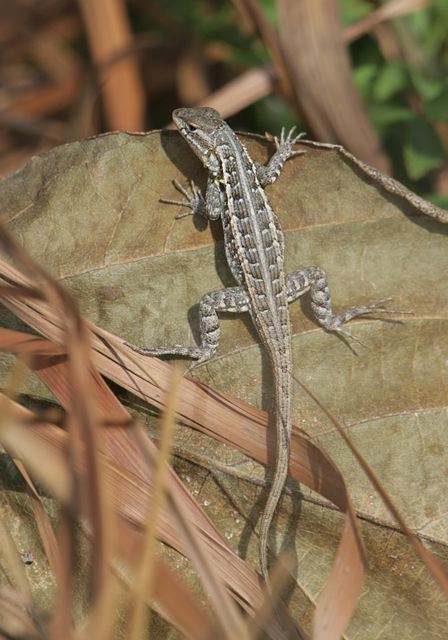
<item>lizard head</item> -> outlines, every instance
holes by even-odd
[[[186,108],[176,109],[173,113],[173,119],[180,133],[207,169],[213,174],[217,174],[220,169],[220,164],[216,151],[216,141],[220,131],[223,127],[227,126],[215,109],[208,107],[198,107],[194,108]]]

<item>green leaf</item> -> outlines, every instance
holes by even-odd
[[[374,63],[369,62],[367,63],[361,64],[354,68],[353,73],[353,79],[356,86],[361,93],[361,94],[365,96],[370,95],[372,88],[373,81],[376,76],[378,72],[379,66]]]
[[[426,101],[424,105],[424,109],[426,114],[432,122],[448,122],[448,87],[446,87],[442,93],[438,96],[432,100]]]
[[[447,209],[448,211],[448,195],[428,194],[424,197],[429,201],[441,208]]]
[[[424,100],[432,100],[438,97],[442,92],[446,86],[446,79],[443,77],[438,77],[436,78],[425,75],[414,70],[411,74],[412,81],[415,88]]]
[[[403,122],[407,122],[411,120],[415,117],[411,109],[408,107],[388,103],[384,104],[373,104],[368,108],[369,116],[375,126],[380,127],[385,127],[389,125]]]
[[[371,8],[370,3],[366,0],[342,0],[340,8],[341,10],[342,21],[344,25],[348,25],[353,23],[365,17],[371,13]]]
[[[408,84],[408,74],[403,64],[393,63],[383,67],[377,77],[374,83],[373,94],[374,98],[382,102],[388,100],[398,92],[403,90]]]
[[[277,4],[275,0],[261,0],[260,5],[261,3],[261,8],[264,16],[269,20],[273,27],[278,28],[278,19]]]
[[[421,118],[416,118],[411,124],[409,128],[407,137],[403,149],[403,153],[406,169],[409,177],[416,180],[421,178],[430,171],[443,165],[446,161],[446,155],[442,144],[436,132],[429,122]]]

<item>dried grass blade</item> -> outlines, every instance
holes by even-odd
[[[345,42],[350,42],[366,33],[370,31],[383,22],[389,20],[414,12],[424,9],[430,4],[431,0],[388,0],[390,1],[380,6],[366,17],[351,25],[345,28],[343,36]]]
[[[154,586],[154,597],[152,601],[146,598],[148,606],[155,606],[162,616],[188,638],[192,640],[209,640],[216,637],[216,630],[210,622],[208,612],[193,595],[191,591],[180,581],[178,575],[162,561],[155,558],[154,571],[155,575]],[[117,571],[117,577],[130,592],[132,584],[127,575]],[[130,531],[130,523],[122,519],[123,533],[127,538]],[[141,539],[140,533],[135,529],[132,531],[138,535],[137,544]]]
[[[0,351],[23,354],[30,353],[34,355],[57,356],[65,354],[65,348],[43,338],[26,333],[2,328],[0,328]]]
[[[23,298],[26,299],[36,299],[40,300],[43,299],[42,294],[33,287],[17,286],[18,287],[11,286],[0,286],[0,295],[5,295]]]
[[[93,2],[86,0],[79,0],[82,13],[86,27],[93,58],[100,70],[101,86],[109,128],[113,130],[119,130],[140,131],[144,129],[144,119],[145,95],[136,60],[132,58],[117,60],[112,64],[107,64],[122,51],[130,48],[132,37],[124,2],[120,0],[97,0]]]
[[[212,572],[217,572],[220,580],[224,580],[231,588],[242,607],[252,613],[258,607],[262,597],[257,576],[248,566],[229,549],[221,535],[214,527],[174,473],[170,472],[169,499],[176,506],[162,515],[159,534],[166,542],[181,553],[191,557],[202,578],[206,583],[209,594],[213,597],[216,592],[219,596],[214,600],[216,608],[222,606],[223,594],[212,585],[217,582]],[[115,499],[115,508],[131,521],[140,525],[146,521],[147,496],[151,486],[151,477],[148,473],[148,466],[142,464],[142,452],[149,458],[152,467],[157,456],[154,445],[146,436],[142,437],[140,430],[131,430],[121,427],[109,427],[104,432],[104,452],[122,468],[107,467],[107,478]],[[67,385],[60,380],[67,376],[66,364],[58,363],[51,368],[57,370],[57,375],[49,369],[40,370],[39,374],[46,383],[57,378],[58,382],[58,389],[65,389]],[[270,621],[269,631],[274,639],[284,637],[276,621]],[[101,380],[104,394],[110,396],[113,402],[119,402]],[[197,536],[191,530],[190,522],[195,522],[201,541],[197,543]],[[286,608],[283,608],[283,618],[293,623]],[[137,433],[138,446],[129,438]],[[58,396],[63,404],[67,401],[67,397]],[[124,409],[119,405],[122,414],[127,415]],[[203,562],[204,554],[209,559]],[[130,477],[127,470],[132,470]]]
[[[223,118],[229,117],[249,106],[258,100],[271,94],[276,84],[276,75],[272,65],[268,65],[260,68],[255,68],[243,73],[239,76],[205,98],[199,105],[212,107],[219,111]]]
[[[339,3],[335,0],[278,0],[279,24],[280,41],[296,96],[313,133],[318,139],[330,142],[340,142],[363,160],[387,173],[390,167],[387,157],[382,151],[379,141],[370,123],[359,95],[353,83],[351,64],[343,38]]]
[[[73,508],[71,488],[71,478],[66,469],[66,460],[53,452],[48,455],[48,449],[30,429],[23,426],[22,422],[30,417],[31,413],[20,407],[4,395],[0,393],[0,404],[2,419],[0,431],[0,441],[5,449],[13,458],[23,460],[44,486],[50,486],[55,488],[55,492],[58,497],[63,498],[62,502]],[[59,540],[57,560],[55,567],[58,587],[51,625],[53,638],[65,637],[69,639],[72,634],[71,594],[72,564],[70,521],[69,509],[65,508],[59,527]]]
[[[35,289],[40,292],[53,309],[60,323],[67,350],[70,375],[70,407],[68,423],[68,431],[72,442],[69,449],[73,480],[72,489],[75,495],[80,490],[89,507],[88,511],[93,532],[90,569],[90,578],[92,586],[92,600],[94,604],[107,592],[105,588],[110,545],[108,525],[110,515],[99,463],[96,431],[97,427],[94,405],[91,400],[91,376],[85,376],[85,369],[90,370],[90,356],[89,333],[74,301],[55,279],[48,275],[45,270],[35,263],[30,256],[17,246],[5,228],[0,227],[0,241],[5,251],[26,269],[32,278],[31,286],[35,283]],[[75,539],[70,540],[69,531],[74,531],[74,527],[70,528],[71,513],[66,513],[63,517],[67,545],[75,546]],[[85,476],[77,478],[76,469],[80,467],[80,460],[85,455],[87,463]],[[75,556],[67,546],[67,560]],[[70,580],[70,575],[62,577],[63,582]],[[60,616],[57,608],[56,615]]]
[[[250,22],[252,25],[253,31],[259,34],[269,52],[275,68],[277,76],[281,84],[283,93],[290,99],[293,100],[295,95],[291,82],[286,63],[284,53],[280,44],[278,36],[268,21],[265,17],[256,0],[232,0],[236,10],[240,12],[243,20],[246,24]]]
[[[155,575],[154,571],[155,567],[156,538],[158,518],[166,500],[165,492],[169,469],[169,460],[175,423],[176,396],[181,374],[179,370],[174,368],[171,382],[166,399],[166,408],[161,419],[161,428],[160,447],[154,475],[154,486],[144,534],[143,551],[139,560],[132,590],[133,595],[131,609],[129,627],[129,640],[141,640],[149,633],[151,616],[149,611],[145,617],[145,603],[147,598],[151,601],[153,592]]]
[[[78,459],[85,457],[86,462],[85,473],[78,478],[80,489],[88,506],[87,512],[92,527],[91,572],[92,596],[93,606],[102,607],[96,600],[101,600],[107,591],[108,575],[108,562],[111,555],[112,542],[111,537],[114,529],[111,525],[112,516],[101,464],[98,454],[99,450],[98,417],[93,401],[92,378],[85,373],[91,369],[89,338],[80,317],[74,311],[73,316],[73,332],[67,331],[67,349],[69,357],[69,363],[71,395],[68,416],[68,430],[71,435],[71,446],[77,450]]]
[[[220,623],[222,636],[232,638],[237,636],[245,639],[245,630],[243,622],[222,582],[222,577],[216,570],[212,557],[202,542],[195,528],[192,524],[193,520],[191,511],[185,503],[182,496],[172,488],[168,493],[169,506],[176,522],[179,539],[183,547],[187,552],[199,574],[206,590],[213,602],[220,603],[221,606],[216,608],[217,618]],[[145,435],[141,429],[135,428],[134,434],[139,447],[152,467],[154,464],[154,451]]]
[[[59,554],[60,560],[57,565],[55,574],[57,587],[50,626],[50,640],[58,640],[61,638],[67,638],[67,640],[74,638],[74,623],[72,609],[73,577],[73,572],[72,568],[74,553],[74,545],[73,534],[76,524],[73,511],[62,506],[58,524],[58,528]]]
[[[38,430],[31,428],[30,424],[33,414],[29,411],[0,393],[0,415],[2,415],[2,422],[0,430],[0,441],[10,455],[24,462],[26,467],[39,482],[51,492],[58,501],[72,509],[76,508],[71,491],[71,480],[67,467],[65,455],[60,448],[54,448],[50,451]],[[47,425],[45,432],[49,438],[53,437],[58,441],[59,429],[52,425]]]
[[[31,412],[5,397],[0,396],[3,416],[6,410],[15,424],[8,430],[0,430],[0,442],[22,460],[40,482],[58,501],[72,511],[78,506],[73,503],[70,491],[70,477],[66,462],[66,451],[68,444],[67,434],[51,425],[37,424]],[[170,620],[189,637],[195,640],[213,637],[212,628],[208,622],[206,613],[183,584],[176,579],[174,573],[160,561],[156,561],[156,576],[155,595],[163,612],[168,612]],[[132,544],[127,546],[123,535],[119,539],[122,554],[126,556],[125,549],[135,551],[137,541],[141,539],[141,533],[135,529],[135,522],[144,523],[144,516],[137,520],[127,517],[119,519],[120,530],[134,536]],[[113,469],[119,482],[122,474],[117,467],[111,466],[109,472]],[[62,620],[52,635],[59,640],[60,636],[56,635],[62,627]],[[172,597],[177,594],[179,600],[173,602]],[[132,500],[132,492],[127,494],[127,499]],[[143,500],[147,499],[148,493],[143,493]],[[63,637],[68,637],[67,627]],[[86,513],[84,508],[81,513]],[[110,617],[110,611],[106,614]]]
[[[256,459],[266,463],[266,450],[263,444],[268,421],[265,413],[244,403],[237,401],[206,387],[184,379],[181,386],[179,402],[179,414],[183,422],[220,440],[232,444]],[[346,512],[347,527],[351,534],[350,544],[345,546],[346,532],[342,538],[334,566],[342,566],[350,569],[350,581],[345,574],[342,590],[346,589],[352,596],[350,611],[354,608],[359,589],[363,579],[365,560],[354,513],[341,475],[324,454],[294,429],[293,435],[290,468],[291,475],[325,496]],[[115,336],[90,325],[93,332],[94,360],[103,373],[137,395],[159,407],[163,407],[163,395],[168,383],[170,366],[157,360],[136,355]],[[212,553],[216,554],[216,566],[244,608],[254,611],[261,603],[261,593],[257,582],[244,564],[231,554],[223,542],[217,545],[218,539],[215,532],[210,540]],[[38,330],[57,340],[61,333],[56,323],[49,322],[44,303],[35,303],[25,306],[19,301],[5,300],[5,304]],[[113,458],[140,473],[141,465],[135,451],[129,448],[129,443],[122,431],[120,445],[114,432]],[[6,272],[7,277],[21,281],[22,277],[8,265],[0,263],[0,268]],[[192,517],[198,518],[197,506],[190,496],[183,494],[192,511]],[[168,543],[182,551],[182,546],[172,532],[167,538]],[[201,535],[211,526],[200,511]],[[176,491],[185,491],[178,482]],[[132,498],[122,502],[127,508]],[[138,512],[134,511],[128,515],[135,518]]]

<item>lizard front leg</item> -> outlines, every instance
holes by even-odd
[[[232,312],[241,312],[248,311],[248,303],[247,294],[240,287],[233,287],[211,292],[203,296],[199,304],[199,327],[201,342],[200,346],[194,347],[175,346],[166,348],[152,348],[140,347],[127,343],[125,344],[141,355],[161,356],[167,355],[190,358],[197,361],[193,366],[211,359],[215,353],[219,343],[220,329],[217,311]],[[209,176],[207,184],[206,198],[192,180],[189,191],[174,179],[173,183],[176,189],[184,196],[184,200],[163,199],[162,202],[187,208],[177,214],[175,218],[180,218],[190,215],[200,215],[207,219],[215,220],[221,217],[223,208],[223,196],[218,182]]]
[[[205,294],[201,299],[199,305],[199,316],[200,346],[192,347],[177,346],[166,348],[148,348],[129,345],[133,350],[143,355],[162,356],[169,355],[190,358],[197,361],[193,366],[211,359],[216,352],[219,343],[220,331],[218,312],[248,312],[248,295],[241,287],[235,287],[215,291]]]
[[[173,180],[173,184],[177,191],[184,196],[184,200],[161,199],[160,202],[184,207],[185,209],[176,215],[176,219],[182,218],[191,215],[198,215],[210,220],[218,220],[221,216],[224,205],[223,194],[216,180],[209,176],[207,183],[206,196],[204,197],[201,191],[193,181],[190,182],[190,191],[182,185],[176,180]]]
[[[276,137],[274,139],[276,150],[266,165],[255,163],[257,177],[262,187],[272,184],[279,176],[286,161],[290,158],[306,153],[306,151],[293,149],[294,145],[306,134],[303,133],[293,136],[295,128],[294,126],[285,137],[285,128],[282,128],[280,139]]]
[[[332,302],[326,274],[321,268],[313,266],[301,269],[288,275],[286,279],[288,302],[292,302],[309,290],[311,298],[311,307],[313,314],[320,325],[328,331],[340,332],[354,338],[350,333],[341,329],[342,325],[356,317],[372,313],[410,313],[386,307],[384,303],[389,302],[392,298],[386,298],[369,305],[352,307],[338,314],[334,314],[332,308]]]

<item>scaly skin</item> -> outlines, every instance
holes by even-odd
[[[201,343],[199,347],[178,347],[150,349],[132,346],[137,352],[149,355],[170,355],[188,357],[196,360],[196,364],[207,361],[214,355],[218,346],[220,331],[217,311],[249,312],[262,343],[268,352],[275,379],[276,419],[276,463],[272,483],[260,524],[259,551],[262,574],[269,587],[269,580],[267,551],[269,530],[288,474],[291,428],[292,363],[290,326],[288,304],[310,290],[312,310],[319,323],[327,330],[345,332],[339,327],[353,317],[372,312],[394,311],[381,306],[384,300],[372,305],[352,308],[338,315],[333,315],[330,294],[325,273],[318,267],[308,267],[286,276],[284,272],[284,239],[278,219],[267,198],[264,187],[277,179],[286,160],[300,153],[292,148],[300,136],[292,137],[292,130],[286,138],[283,131],[280,140],[275,137],[276,151],[266,166],[254,163],[237,136],[213,108],[176,109],[173,117],[179,131],[209,172],[207,189],[205,198],[193,183],[190,192],[175,182],[176,187],[184,196],[186,201],[164,200],[169,203],[187,207],[187,211],[176,216],[199,214],[211,220],[220,218],[223,226],[226,257],[237,286],[206,294],[199,303]]]

